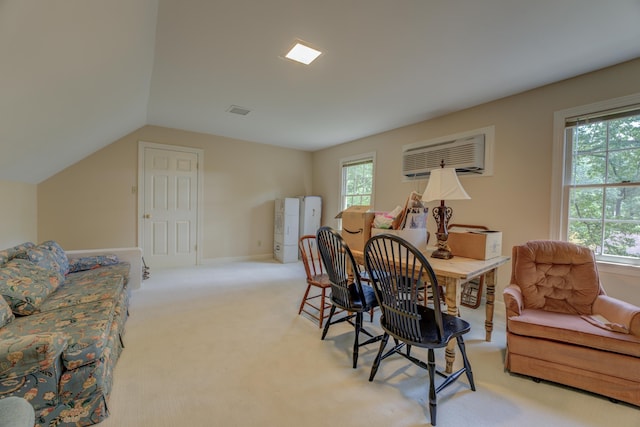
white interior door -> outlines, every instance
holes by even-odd
[[[198,184],[199,176],[198,169],[199,165],[198,152],[159,148],[155,146],[141,146],[140,152],[143,158],[141,162],[143,167],[141,197],[142,206],[141,213],[141,238],[145,262],[151,267],[169,267],[197,265],[198,210],[199,198]]]

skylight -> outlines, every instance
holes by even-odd
[[[285,56],[286,58],[308,65],[316,59],[322,52],[312,48],[298,41],[289,52]]]

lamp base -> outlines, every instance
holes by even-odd
[[[437,249],[432,253],[431,257],[433,258],[444,259],[449,259],[454,258],[452,254],[449,250]]]
[[[437,249],[432,253],[431,257],[441,259],[449,259],[453,258],[453,254],[452,254],[448,245],[448,233],[436,233],[437,239]]]

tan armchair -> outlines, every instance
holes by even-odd
[[[505,368],[511,372],[530,376],[537,380],[543,379],[582,389],[636,405],[640,405],[640,307],[607,296],[600,282],[594,255],[589,249],[568,242],[552,241],[531,241],[513,248],[511,284],[503,291],[507,321],[507,348]]]

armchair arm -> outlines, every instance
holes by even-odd
[[[510,317],[520,315],[522,310],[524,307],[523,302],[523,298],[522,293],[520,287],[514,284],[511,284],[505,288],[503,292],[503,296],[505,304],[506,314],[507,319]]]
[[[630,334],[637,336],[640,336],[640,307],[631,304],[606,295],[599,295],[594,302],[592,308],[593,314],[601,315],[611,322],[626,327]]]
[[[0,379],[24,376],[40,370],[48,370],[60,356],[67,345],[67,339],[63,334],[55,333],[50,334],[44,334],[26,335],[21,337],[10,339],[3,339],[0,343]]]

